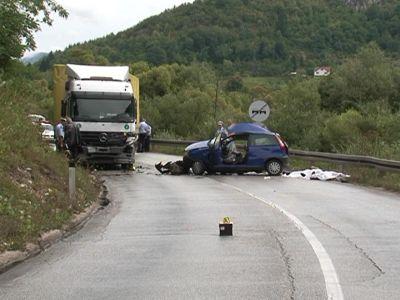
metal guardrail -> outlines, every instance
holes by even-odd
[[[305,160],[312,161],[317,161],[332,162],[344,165],[345,164],[351,165],[366,166],[374,167],[380,170],[393,171],[400,171],[400,161],[397,161],[377,158],[368,156],[350,155],[332,153],[318,152],[307,151],[299,150],[289,150],[289,155],[301,158]],[[184,140],[176,140],[156,139],[152,139],[151,142],[153,144],[165,145],[180,146],[187,146],[198,141]]]

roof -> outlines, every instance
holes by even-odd
[[[67,73],[69,77],[79,80],[87,79],[104,78],[104,79],[109,78],[108,80],[127,81],[129,80],[129,66],[95,66],[79,65],[67,64]]]
[[[316,67],[314,70],[314,72],[320,71],[331,72],[331,67],[327,66],[323,66],[319,67]]]
[[[274,134],[265,127],[263,127],[259,124],[255,123],[235,123],[228,127],[228,133],[231,134],[237,134],[235,135],[247,133],[258,134]]]

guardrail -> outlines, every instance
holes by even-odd
[[[310,161],[317,161],[332,162],[337,163],[343,165],[350,165],[367,166],[374,167],[380,170],[393,171],[400,171],[400,161],[389,160],[366,156],[340,154],[320,152],[307,151],[299,150],[289,150],[289,155]],[[151,142],[153,144],[165,145],[178,146],[187,146],[198,141],[184,140],[176,140],[156,139],[152,139]]]

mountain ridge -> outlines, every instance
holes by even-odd
[[[396,55],[400,48],[400,32],[397,25],[400,20],[400,5],[393,1],[361,0],[305,0],[301,1],[253,0],[198,0],[191,4],[184,4],[147,19],[134,26],[116,34],[110,34],[102,38],[71,46],[61,52],[57,52],[44,68],[55,62],[63,63],[70,62],[93,64],[103,64],[130,63],[140,61],[146,61],[153,65],[172,63],[190,64],[195,61],[205,61],[217,65],[228,67],[233,64],[236,71],[242,71],[257,75],[274,75],[297,70],[312,70],[314,66],[322,64],[336,65],[344,58],[355,53],[359,48],[370,42],[375,42],[392,55]]]

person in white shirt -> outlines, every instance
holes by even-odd
[[[61,151],[65,148],[64,141],[65,133],[64,128],[66,124],[66,120],[65,118],[61,118],[59,123],[56,125],[55,130],[56,149],[59,151]]]
[[[137,151],[139,152],[143,152],[146,151],[146,143],[147,137],[150,132],[151,135],[151,127],[147,124],[145,119],[142,119],[142,120],[139,125],[139,134],[138,147]]]

